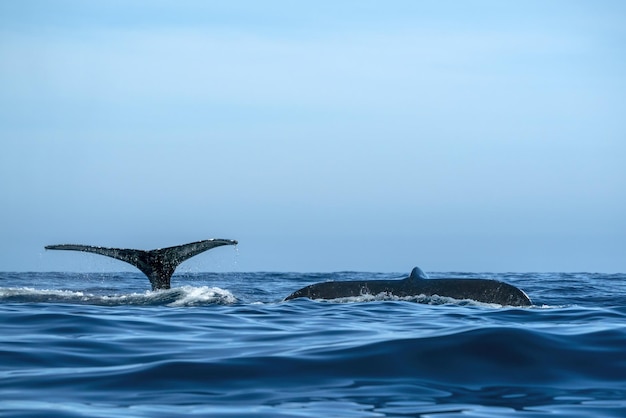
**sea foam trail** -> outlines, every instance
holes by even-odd
[[[166,290],[154,291],[147,291],[140,293],[119,294],[109,295],[95,294],[81,291],[48,289],[36,289],[28,287],[12,288],[0,288],[0,302],[35,303],[69,303],[108,306],[139,305],[165,305],[174,307],[187,306],[195,306],[215,304],[230,304],[238,302],[236,298],[230,291],[215,287],[202,286],[198,287],[190,286],[183,286]]]

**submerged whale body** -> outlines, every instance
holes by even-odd
[[[415,267],[408,278],[396,280],[342,281],[325,282],[314,284],[303,288],[286,297],[285,300],[306,297],[312,299],[331,299],[360,296],[366,294],[376,295],[382,293],[388,294],[400,297],[415,296],[419,295],[449,297],[455,299],[469,299],[485,303],[493,303],[505,306],[530,306],[532,303],[529,297],[521,290],[509,284],[495,280],[487,279],[457,279],[453,278],[441,279],[431,279],[419,268]]]
[[[225,245],[237,245],[237,240],[217,239],[210,239],[186,244],[182,245],[147,251],[142,250],[113,248],[83,245],[66,244],[62,245],[50,245],[45,247],[45,249],[52,250],[69,250],[87,252],[98,254],[114,258],[129,263],[136,267],[146,275],[150,281],[153,290],[166,289],[170,289],[170,280],[176,268],[184,261],[194,256],[213,248]]]

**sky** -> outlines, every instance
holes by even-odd
[[[132,271],[134,267],[97,255],[43,250],[44,245],[68,243],[147,249],[165,247],[208,238],[238,239],[239,246],[217,248],[183,263],[181,271],[283,271],[306,272],[349,271],[408,272],[417,264],[425,271],[509,272],[626,272],[626,1],[369,1],[361,0],[296,2],[284,0],[219,2],[139,0],[102,2],[25,0],[0,4],[0,271]]]

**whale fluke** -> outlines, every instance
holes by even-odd
[[[114,258],[129,263],[136,267],[148,277],[152,286],[152,290],[165,289],[170,289],[170,279],[178,265],[184,261],[207,250],[224,245],[237,245],[237,240],[217,239],[210,239],[186,244],[182,245],[146,251],[133,249],[109,248],[105,247],[82,245],[67,244],[46,246],[45,249],[50,250],[69,250],[87,252],[98,254]]]

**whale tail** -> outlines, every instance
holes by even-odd
[[[237,240],[215,239],[210,239],[186,244],[182,245],[147,251],[142,250],[113,248],[83,245],[66,244],[60,245],[50,245],[45,247],[45,249],[54,250],[69,250],[87,252],[98,254],[114,258],[128,263],[136,267],[148,277],[152,286],[152,290],[165,289],[169,289],[171,277],[177,267],[184,261],[207,250],[224,245],[237,245]]]

